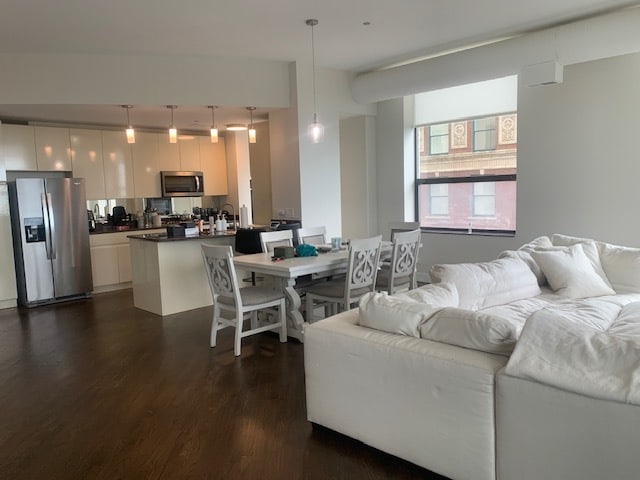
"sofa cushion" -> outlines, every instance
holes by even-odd
[[[486,313],[456,308],[444,308],[432,315],[430,320],[420,325],[419,330],[421,338],[459,346],[485,352],[503,355],[509,355],[513,350],[521,329],[521,325],[506,318]]]
[[[421,324],[429,320],[434,313],[445,306],[458,306],[458,295],[455,285],[448,283],[440,284],[430,284],[419,288],[411,292],[400,295],[390,296],[385,292],[381,293],[369,293],[364,295],[359,302],[359,325],[388,332],[419,337],[418,329]]]
[[[532,380],[566,390],[593,397],[640,405],[640,303],[632,303],[624,306],[612,321],[607,321],[608,327],[598,327],[592,324],[581,324],[574,318],[567,317],[561,310],[543,310],[531,317],[527,322],[513,354],[508,363],[505,371],[508,375]]]
[[[603,269],[614,290],[618,293],[640,293],[640,249],[608,244],[602,244],[600,247],[600,258]]]
[[[603,278],[595,270],[592,263],[586,255],[583,248],[583,244],[579,243],[572,246],[542,251],[535,251],[531,253],[532,257],[541,268],[551,287],[557,294],[571,298],[583,298],[615,294],[615,292]]]
[[[433,282],[451,282],[455,284],[458,290],[460,307],[472,310],[508,303],[521,299],[536,296],[541,293],[536,277],[524,261],[518,258],[503,258],[488,262],[480,263],[441,264],[432,266],[429,273]]]
[[[501,252],[498,256],[498,258],[519,258],[527,264],[536,277],[539,285],[542,286],[547,284],[546,278],[544,276],[543,272],[531,256],[531,252],[540,248],[548,248],[553,246],[551,239],[547,236],[541,236],[523,245],[516,250],[509,250]]]

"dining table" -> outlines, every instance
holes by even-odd
[[[333,275],[344,274],[348,266],[348,249],[344,247],[338,250],[333,250],[325,252],[319,251],[316,256],[284,258],[273,258],[271,253],[260,253],[234,256],[234,262],[236,269],[271,277],[273,287],[280,290],[285,294],[288,320],[287,327],[289,336],[297,339],[302,342],[305,323],[305,319],[301,311],[302,304],[299,290],[302,283],[306,284],[314,280],[321,281]],[[391,242],[383,241],[381,251],[388,252],[391,248]]]

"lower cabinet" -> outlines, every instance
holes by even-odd
[[[129,240],[128,235],[142,233],[139,231],[125,231],[121,232],[93,234],[90,238],[91,257],[94,292],[98,293],[108,291],[122,289],[131,287],[132,275]],[[166,229],[156,229],[154,230],[145,230],[144,233],[164,233]]]

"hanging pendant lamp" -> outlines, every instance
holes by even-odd
[[[126,135],[127,143],[130,144],[135,144],[135,132],[131,124],[130,119],[130,110],[132,107],[132,105],[122,105],[122,107],[126,109],[127,127],[125,131]]]
[[[169,130],[169,143],[173,144],[177,143],[177,130],[174,125],[174,111],[176,107],[177,109],[176,105],[167,105],[166,107],[170,109],[171,111],[171,122]]]
[[[248,135],[249,143],[254,144],[255,144],[257,139],[256,136],[256,131],[253,125],[252,115],[254,110],[257,108],[255,107],[246,107],[250,112],[250,123],[248,131]]]
[[[318,121],[317,108],[316,79],[315,56],[315,50],[314,27],[318,25],[318,19],[306,19],[305,24],[311,27],[312,64],[312,78],[314,111],[313,118],[313,122],[308,126],[307,133],[308,136],[313,143],[318,143],[322,141],[324,137],[324,126]]]
[[[210,129],[210,133],[211,143],[218,143],[218,130],[215,125],[215,119],[214,112],[217,107],[218,106],[209,106],[207,107],[211,109],[212,120],[212,124]]]

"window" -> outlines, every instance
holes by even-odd
[[[429,213],[433,216],[444,216],[448,215],[449,211],[448,184],[434,184],[429,186]]]
[[[473,215],[475,216],[494,217],[496,212],[495,205],[495,182],[483,182],[479,183],[473,183]]]
[[[473,145],[474,151],[478,151],[495,150],[497,141],[496,130],[496,117],[489,117],[487,118],[477,119],[473,121],[473,135],[474,133]]]
[[[429,128],[429,155],[437,155],[449,153],[449,124],[441,124],[439,125],[431,125]]]
[[[421,227],[433,231],[453,231],[492,234],[514,235],[516,226],[516,187],[517,143],[516,134],[517,114],[513,112],[499,115],[465,119],[454,119],[445,124],[440,122],[434,125],[423,125],[416,128],[416,145],[417,167],[416,192],[417,210]],[[420,146],[428,142],[429,152],[424,152]]]

